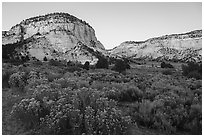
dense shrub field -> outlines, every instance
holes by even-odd
[[[158,134],[202,134],[202,80],[197,80],[193,78],[183,77],[182,71],[163,68],[134,68],[128,69],[125,73],[121,73],[107,69],[87,69],[89,65],[82,66],[82,67],[61,65],[55,61],[51,61],[40,66],[35,64],[31,64],[15,66],[7,63],[2,63],[3,71],[2,75],[3,83],[3,134],[17,134],[63,135],[67,134],[72,135],[91,134],[95,135],[106,134],[110,135],[133,134],[141,133],[143,129],[154,131]],[[19,126],[21,130],[16,133],[13,133],[12,129],[8,129],[12,122],[15,122],[15,126]],[[78,69],[69,70],[74,67]]]

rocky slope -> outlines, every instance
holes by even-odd
[[[202,30],[196,30],[187,33],[167,35],[159,37],[149,39],[145,41],[141,41],[137,42],[133,41],[127,41],[122,43],[118,46],[111,50],[109,52],[111,56],[120,57],[127,57],[137,59],[144,59],[161,60],[166,59],[164,60],[181,61],[201,61],[202,51]]]
[[[18,24],[14,26],[8,31],[2,31],[2,41],[3,49],[6,49],[6,46],[14,44],[17,45],[21,45],[14,49],[16,51],[11,54],[17,53],[14,57],[18,55],[23,55],[23,56],[27,55],[30,57],[35,57],[38,59],[42,60],[45,56],[49,59],[53,58],[69,60],[75,61],[79,61],[83,63],[86,61],[90,61],[91,63],[95,63],[98,59],[96,53],[106,53],[104,46],[96,38],[94,29],[87,23],[67,13],[54,13],[45,15],[31,18],[24,20]]]

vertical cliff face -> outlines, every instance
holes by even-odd
[[[26,53],[39,59],[41,59],[45,56],[49,58],[59,58],[69,60],[76,60],[81,61],[86,60],[96,62],[97,58],[87,51],[83,51],[77,50],[82,44],[96,51],[102,52],[106,52],[104,46],[96,38],[94,29],[87,23],[69,14],[65,13],[52,13],[54,14],[49,14],[42,16],[35,17],[27,19],[14,26],[8,31],[3,33],[2,40],[2,44],[5,46],[9,44],[17,43],[22,42],[27,49]],[[25,54],[24,50],[21,50],[21,54]],[[76,56],[72,56],[74,51]],[[28,40],[30,42],[24,42]]]
[[[117,47],[109,51],[112,56],[128,57],[140,59],[157,59],[161,60],[163,59],[168,60],[189,61],[201,61],[202,51],[202,30],[197,30],[195,31],[194,31],[182,34],[176,34],[161,36],[163,37],[152,38],[145,41],[136,42],[134,41],[127,41],[122,43]]]

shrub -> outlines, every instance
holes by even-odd
[[[173,65],[172,65],[169,63],[162,62],[161,64],[161,68],[174,68]]]
[[[2,73],[2,88],[10,87],[9,86],[9,82],[8,82],[11,74],[7,71],[3,70]]]
[[[104,68],[108,69],[108,60],[106,58],[102,57],[100,57],[97,62],[95,66],[97,67],[95,68]]]
[[[47,61],[47,57],[45,56],[43,59],[43,61]]]
[[[51,108],[50,113],[50,115],[48,115],[44,118],[41,118],[41,125],[44,125],[44,128],[46,125],[46,129],[48,133],[49,134],[80,134],[78,131],[78,129],[80,125],[82,122],[82,114],[80,114],[80,110],[76,108],[72,105],[70,104],[66,104],[64,100],[63,102],[63,99],[59,99],[61,100],[58,100],[55,106]]]
[[[186,65],[182,65],[182,67],[183,75],[188,77],[189,78],[203,79],[202,78],[202,64],[194,63],[195,62],[190,62]]]
[[[47,78],[40,73],[34,72],[36,71],[31,71],[28,75],[28,80],[27,78],[28,85],[26,85],[25,90],[27,93],[27,94],[32,95],[34,91],[35,91],[37,87],[41,85],[45,85],[49,83],[47,82],[49,82]]]
[[[105,95],[99,91],[92,89],[86,88],[78,89],[72,92],[71,90],[67,91],[60,88],[54,88],[50,85],[40,85],[35,88],[34,98],[24,99],[19,103],[14,105],[11,113],[15,118],[19,120],[32,130],[34,127],[38,134],[125,134],[127,130],[131,123],[131,119],[130,116],[124,116],[121,111],[117,107],[117,102],[116,102],[105,97]],[[57,97],[51,95],[58,94]]]
[[[140,102],[139,104],[137,109],[138,109],[134,114],[133,116],[137,122],[141,125],[151,128],[155,128],[168,133],[175,133],[176,129],[172,124],[173,124],[173,121],[170,120],[175,118],[171,117],[171,116],[173,113],[172,111],[171,114],[166,109],[162,100],[156,100],[153,102],[152,102],[148,100],[142,100],[141,104]]]
[[[73,89],[77,89],[77,85],[78,81],[77,83],[76,79],[68,78],[61,78],[59,79],[55,79],[57,80],[53,81],[61,86],[61,88],[65,88],[69,87]]]
[[[79,80],[77,83],[77,87],[80,88],[87,87],[88,88],[89,87],[91,82],[89,81],[83,80]]]
[[[103,88],[102,92],[104,92],[106,98],[107,97],[110,99],[112,99],[116,101],[120,101],[121,99],[121,92],[117,89],[114,87],[105,89]]]
[[[115,66],[113,67],[113,71],[114,70],[120,73],[124,71],[129,68],[130,68],[129,64],[123,60],[117,60]]]
[[[83,69],[89,70],[90,64],[87,60],[83,66]]]
[[[56,79],[58,79],[62,77],[62,74],[56,73],[50,73],[52,72],[48,73],[47,77],[50,82],[51,82]]]
[[[10,87],[9,86],[9,79],[12,74],[18,71],[14,66],[10,66],[9,64],[2,64],[2,88]]]
[[[25,72],[19,72],[12,74],[9,79],[9,85],[13,88],[17,88],[23,90],[27,83],[27,77]]]
[[[198,104],[193,104],[195,105],[191,105],[189,116],[188,120],[185,123],[184,127],[188,130],[190,130],[192,134],[202,134],[202,105]]]
[[[153,125],[153,113],[152,113],[154,108],[153,103],[151,101],[147,100],[142,100],[141,104],[140,102],[139,105],[138,110],[138,114],[136,115],[137,119],[136,117],[138,123],[142,124],[140,125],[146,125],[144,126],[151,127],[149,126]]]
[[[126,67],[126,69],[130,69],[131,68],[129,62],[129,60],[125,58],[123,60]]]
[[[198,71],[192,71],[188,73],[187,77],[189,78],[202,79],[202,74],[198,73]]]
[[[134,86],[127,86],[129,87],[125,87],[121,89],[122,91],[120,93],[120,97],[119,101],[128,101],[126,102],[140,101],[142,97],[142,92],[138,87]]]
[[[21,122],[23,122],[26,126],[26,127],[30,129],[35,127],[39,124],[40,120],[40,117],[42,117],[46,115],[47,113],[45,109],[46,108],[43,108],[40,102],[40,101],[37,100],[33,98],[29,98],[31,99],[26,99],[20,100],[22,101],[18,104],[15,104],[12,109],[11,114],[11,116],[15,118]]]
[[[122,60],[117,60],[114,67],[113,66],[113,70],[117,71],[117,72],[121,73],[121,72],[126,70],[124,63]]]
[[[107,108],[99,110],[98,110],[94,112],[94,109],[90,107],[87,107],[85,111],[85,123],[87,124],[86,128],[87,132],[87,134],[96,134],[101,135],[99,134],[105,135],[109,135],[124,134],[127,129],[127,128],[131,122],[131,120],[129,116],[122,116],[121,111],[116,109],[107,107]],[[95,115],[94,113],[96,113],[96,117]]]

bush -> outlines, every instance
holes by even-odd
[[[51,82],[56,79],[58,79],[62,77],[62,74],[57,73],[53,73],[49,72],[47,76],[48,80]]]
[[[9,79],[9,85],[13,88],[17,88],[21,90],[23,90],[27,83],[27,77],[25,72],[18,72],[13,74],[12,74]]]
[[[152,125],[153,125],[153,112],[152,114],[154,107],[152,102],[148,100],[141,100],[143,101],[139,103],[138,106],[138,110],[134,115],[136,121],[141,125],[149,127]]]
[[[54,88],[50,85],[40,85],[35,88],[34,94],[33,98],[24,99],[19,103],[14,105],[11,113],[15,118],[19,120],[23,123],[30,129],[35,129],[37,134],[100,134],[125,134],[127,130],[131,123],[131,119],[130,116],[124,116],[121,111],[117,107],[117,103],[113,100],[106,98],[104,94],[97,90],[87,88],[83,88],[72,91],[72,90],[66,88],[62,89],[58,87]]]
[[[12,109],[11,113],[11,117],[12,116],[24,124],[27,128],[31,129],[39,125],[40,119],[42,117],[49,113],[43,108],[41,102],[33,98],[29,98],[31,99],[23,99],[19,104],[15,104]]]
[[[189,117],[188,123],[186,125],[186,129],[190,130],[192,134],[200,134],[201,136],[202,132],[202,105],[198,104],[194,104],[196,105],[191,105],[191,107]]]
[[[77,89],[77,83],[78,83],[75,79],[69,78],[59,78],[61,79],[56,79],[54,82],[60,85],[62,89],[63,88],[67,88],[68,87],[73,89]]]
[[[47,58],[45,57],[42,59],[45,61],[47,61]]]
[[[8,83],[11,73],[9,73],[9,71],[4,72],[6,71],[2,71],[2,88],[10,87],[9,86],[9,81]]]
[[[96,68],[104,68],[108,69],[109,64],[108,66],[108,60],[106,58],[102,57],[100,57],[96,64]]]
[[[122,60],[117,60],[115,65],[113,69],[114,70],[120,73],[126,70],[128,66],[126,62]]]
[[[89,70],[90,64],[87,60],[83,66],[83,69]]]
[[[18,69],[17,69],[13,66],[11,64],[11,66],[8,64],[2,64],[2,88],[6,88],[9,87],[9,79],[12,74],[18,71]]]
[[[201,74],[197,71],[192,71],[188,73],[187,77],[189,78],[202,79],[202,74]]]
[[[202,64],[194,63],[195,62],[190,62],[186,65],[182,65],[182,67],[183,75],[188,77],[189,78],[203,79],[202,78]]]
[[[126,102],[140,101],[142,97],[142,92],[138,87],[134,86],[127,86],[129,87],[124,87],[120,93],[120,97],[119,101],[128,101]]]
[[[130,69],[131,68],[129,64],[129,60],[125,58],[123,60],[126,67],[126,69]]]
[[[169,63],[162,62],[161,64],[161,68],[174,68],[173,65],[172,65]]]

